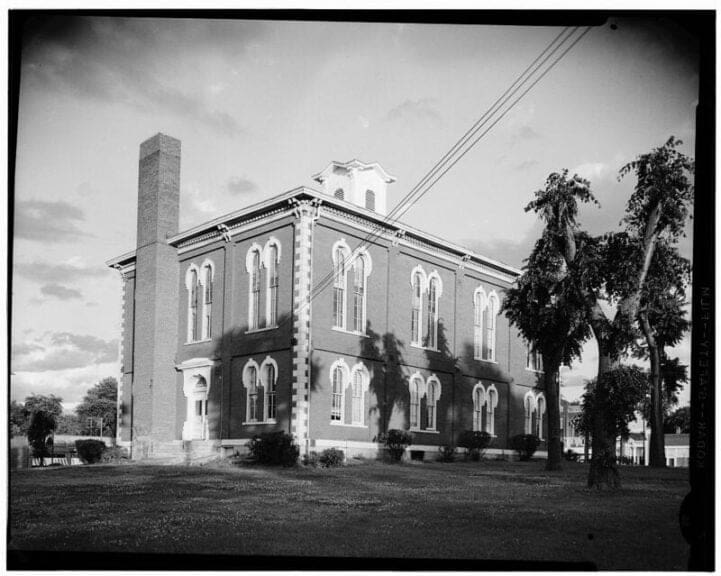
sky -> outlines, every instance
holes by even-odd
[[[121,279],[103,262],[135,248],[139,144],[159,131],[182,140],[180,230],[303,185],[318,188],[310,177],[333,160],[378,162],[398,180],[388,188],[390,207],[407,193],[561,31],[561,27],[483,26],[478,25],[58,17],[38,17],[27,25],[23,39],[16,158],[12,296],[11,398],[21,402],[30,393],[57,394],[70,411],[96,381],[119,374],[118,351],[121,311]],[[617,230],[635,178],[616,179],[621,166],[675,136],[683,140],[682,152],[694,156],[695,109],[698,99],[698,48],[696,40],[674,22],[652,17],[614,19],[592,30],[418,202],[402,217],[405,223],[520,268],[542,226],[523,209],[551,172],[566,168],[589,179],[602,208],[582,208],[579,222],[592,233]],[[585,349],[582,362],[563,372],[564,396],[573,400],[582,392],[581,382],[595,375],[597,354],[593,341]],[[691,343],[687,337],[673,352],[688,364]],[[691,258],[691,226],[680,250]]]

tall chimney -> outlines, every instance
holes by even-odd
[[[173,440],[178,436],[176,418],[177,395],[181,393],[176,381],[175,362],[177,347],[179,277],[179,265],[176,250],[167,243],[167,238],[178,232],[179,210],[180,141],[160,133],[142,143],[140,147],[136,261],[133,404],[132,421],[134,456],[142,457],[151,453],[158,442]]]

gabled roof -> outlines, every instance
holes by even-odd
[[[682,434],[664,434],[664,442],[666,446],[689,446],[690,440],[690,436],[687,432]]]
[[[330,162],[328,166],[320,172],[312,176],[312,180],[322,183],[330,174],[334,169],[339,168],[349,170],[375,170],[387,184],[397,181],[395,177],[387,173],[377,162],[371,163],[365,163],[355,159],[345,162],[346,163],[334,161]]]

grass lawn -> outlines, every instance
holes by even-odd
[[[617,493],[585,489],[587,466],[568,462],[561,472],[545,472],[543,460],[526,463],[483,461],[479,463],[411,463],[400,465],[365,462],[334,469],[235,467],[228,464],[202,467],[130,465],[104,465],[11,471],[9,550],[194,553],[207,554],[425,558],[591,562],[601,569],[686,570],[688,550],[679,530],[678,510],[688,488],[686,469],[653,470],[633,467],[621,468],[623,486]]]

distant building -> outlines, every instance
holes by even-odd
[[[545,395],[536,385],[542,370],[539,361],[499,311],[505,292],[521,271],[498,261],[386,218],[389,186],[396,180],[380,166],[357,161],[331,163],[314,177],[321,190],[300,187],[179,233],[180,141],[158,133],[140,146],[137,249],[109,262],[123,277],[122,376],[119,392],[118,441],[131,447],[134,458],[241,451],[250,437],[261,432],[280,430],[292,433],[304,452],[335,446],[349,453],[375,454],[380,434],[391,428],[412,430],[415,449],[434,457],[440,445],[453,445],[463,430],[486,430],[494,437],[491,453],[508,449],[510,436],[526,432],[544,436]]]
[[[690,444],[690,435],[686,433],[679,433],[675,434],[665,434],[664,440],[665,442],[665,449],[666,465],[670,467],[689,467],[689,462],[690,452],[689,448]]]

